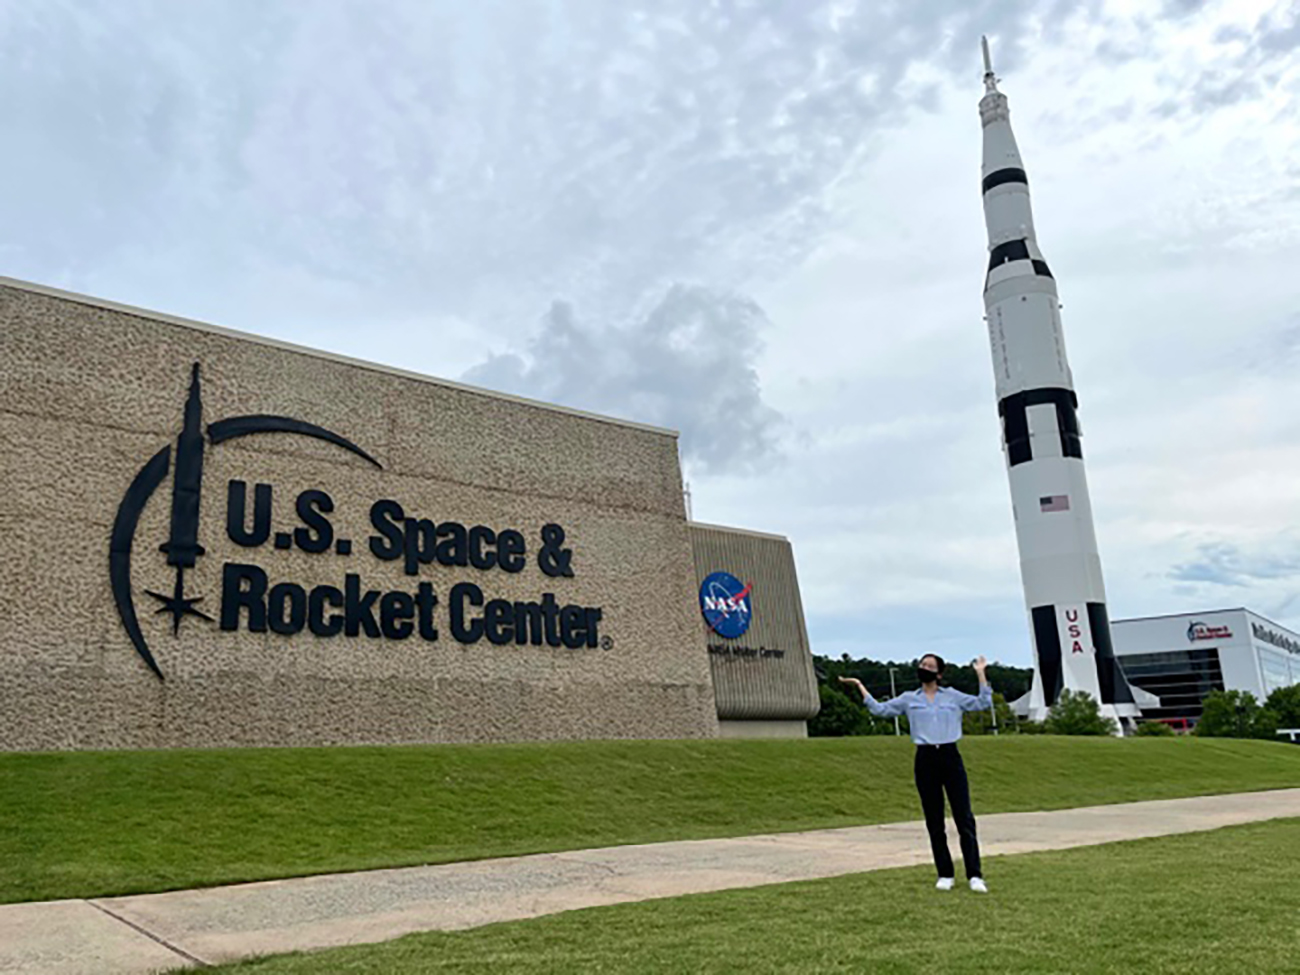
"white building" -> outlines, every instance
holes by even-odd
[[[1157,707],[1141,700],[1143,718],[1182,719],[1193,725],[1201,714],[1203,698],[1212,690],[1246,690],[1262,702],[1274,689],[1300,683],[1300,635],[1244,608],[1231,609],[1119,620],[1112,622],[1113,649],[1124,675],[1132,685],[1160,699]]]

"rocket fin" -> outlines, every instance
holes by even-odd
[[[1113,648],[1106,604],[1090,602],[1086,606],[1096,654],[1096,663],[1102,704],[1134,704],[1135,700],[1130,685],[1120,669]]]

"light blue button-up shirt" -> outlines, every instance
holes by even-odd
[[[884,702],[877,701],[864,688],[864,704],[874,716],[886,718],[903,715],[907,717],[912,740],[919,745],[935,745],[955,742],[962,737],[962,713],[968,711],[987,710],[993,705],[992,686],[985,682],[976,697],[951,688],[939,686],[932,703],[922,688],[900,694]]]

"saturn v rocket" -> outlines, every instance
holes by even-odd
[[[979,104],[983,133],[982,193],[989,252],[984,298],[1022,576],[1034,650],[1035,674],[1027,705],[1030,718],[1040,721],[1064,689],[1085,691],[1102,704],[1102,712],[1117,719],[1138,715],[1133,693],[1114,658],[1102,575],[1085,472],[1077,413],[1078,403],[1066,354],[1055,280],[1039,248],[1032,217],[1026,173],[1010,126],[1007,97],[997,90],[986,39],[982,39],[985,94]]]

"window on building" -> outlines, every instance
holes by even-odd
[[[1264,694],[1266,698],[1274,690],[1291,685],[1291,680],[1287,660],[1280,655],[1267,650],[1259,649],[1258,653],[1263,681]]]
[[[1143,716],[1150,718],[1182,718],[1197,719],[1201,716],[1203,699],[1213,690],[1225,690],[1217,647],[1117,656],[1121,669],[1129,683],[1157,696],[1161,705],[1154,709],[1143,708]]]

